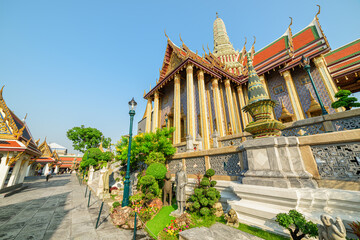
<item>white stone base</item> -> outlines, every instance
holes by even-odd
[[[228,200],[228,205],[237,212],[240,222],[250,225],[255,226],[282,234],[289,234],[274,221],[278,213],[284,213],[294,209],[304,214],[307,219],[317,223],[321,223],[320,219],[320,215],[325,214],[335,217],[340,217],[345,223],[347,229],[350,230],[346,223],[348,221],[360,221],[360,192],[332,189],[328,189],[320,188],[316,189],[310,188],[293,188],[287,189],[281,188],[247,185],[235,182],[231,182],[231,187],[236,195],[241,199]]]

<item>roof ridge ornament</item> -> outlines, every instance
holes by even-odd
[[[25,118],[24,116],[23,122],[26,120],[28,113],[26,113]]]
[[[321,8],[320,5],[315,5],[318,6],[319,9],[318,10],[317,15],[316,13],[315,17],[318,21],[318,16],[320,13]]]
[[[166,38],[169,40],[169,38],[166,32],[166,29],[164,29],[164,33]]]
[[[218,13],[217,11],[216,14],[216,18],[219,18]]]
[[[257,37],[253,36],[254,37],[254,41],[251,48],[250,55],[251,53],[251,57],[253,60],[255,52],[254,46],[256,42],[256,38]]]
[[[4,99],[3,98],[2,94],[3,92],[3,88],[4,90],[5,85],[3,85],[0,91],[0,100]]]
[[[293,23],[293,18],[292,17],[288,17],[292,20],[291,21],[288,27],[289,29],[292,25]]]
[[[202,46],[203,50],[205,53],[206,54],[207,54],[205,49],[203,44]]]
[[[180,40],[184,46],[184,43],[181,37],[181,33],[179,33]]]

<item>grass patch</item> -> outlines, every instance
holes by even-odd
[[[258,237],[268,240],[288,240],[291,239],[280,235],[263,230],[256,227],[249,226],[245,224],[239,223],[239,227],[237,229],[251,234]]]
[[[110,197],[111,195],[111,199],[115,201],[115,197],[118,195],[114,194],[111,194]]]
[[[193,213],[191,215],[190,213],[194,226],[192,227],[200,227],[204,226],[205,227],[209,227],[217,222],[219,222],[225,224],[226,224],[226,222],[223,217],[217,217],[213,215],[211,216],[201,216],[197,214]]]
[[[156,236],[152,236],[152,235],[149,231],[149,234],[153,237],[157,237],[160,231],[162,231],[166,226],[167,225],[171,223],[171,220],[175,220],[175,217],[169,216],[169,214],[173,211],[177,209],[177,206],[173,206],[175,205],[171,206],[166,206],[162,207],[158,214],[152,219],[147,222],[146,224],[147,228]]]

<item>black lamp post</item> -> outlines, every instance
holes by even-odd
[[[310,61],[308,57],[302,56],[301,63],[301,64],[307,72],[309,77],[315,93],[319,103],[322,111],[322,115],[326,115],[328,114],[325,108],[319,95],[310,72]]]
[[[132,134],[133,120],[137,103],[135,101],[133,97],[132,99],[129,103],[129,107],[130,111],[129,110],[130,120],[129,140],[129,142],[127,160],[127,169],[124,184],[124,192],[123,196],[122,207],[128,206],[129,205],[129,201],[130,183],[130,164],[131,150]]]

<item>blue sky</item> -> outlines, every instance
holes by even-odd
[[[176,44],[180,45],[179,32],[189,48],[202,54],[202,45],[213,47],[212,27],[216,11],[224,21],[231,41],[236,49],[241,49],[246,36],[249,40],[246,48],[250,49],[253,35],[257,38],[255,49],[260,49],[283,34],[289,24],[289,16],[293,18],[292,30],[293,34],[310,24],[317,11],[316,3],[321,5],[320,23],[333,50],[360,37],[360,0],[339,1],[335,0],[275,1],[173,1],[67,0],[22,0],[12,0],[0,2],[0,85],[6,85],[3,95],[9,107],[22,119],[28,112],[27,122],[35,139],[47,137],[49,142],[56,142],[69,148],[73,152],[71,143],[66,137],[66,131],[75,126],[85,125],[97,128],[115,142],[119,140],[121,135],[127,134],[129,129],[128,102],[133,96],[138,103],[135,119],[136,123],[142,118],[146,104],[143,95],[144,89],[149,90],[150,83],[154,87],[163,59],[166,45],[165,28],[168,35]]]

